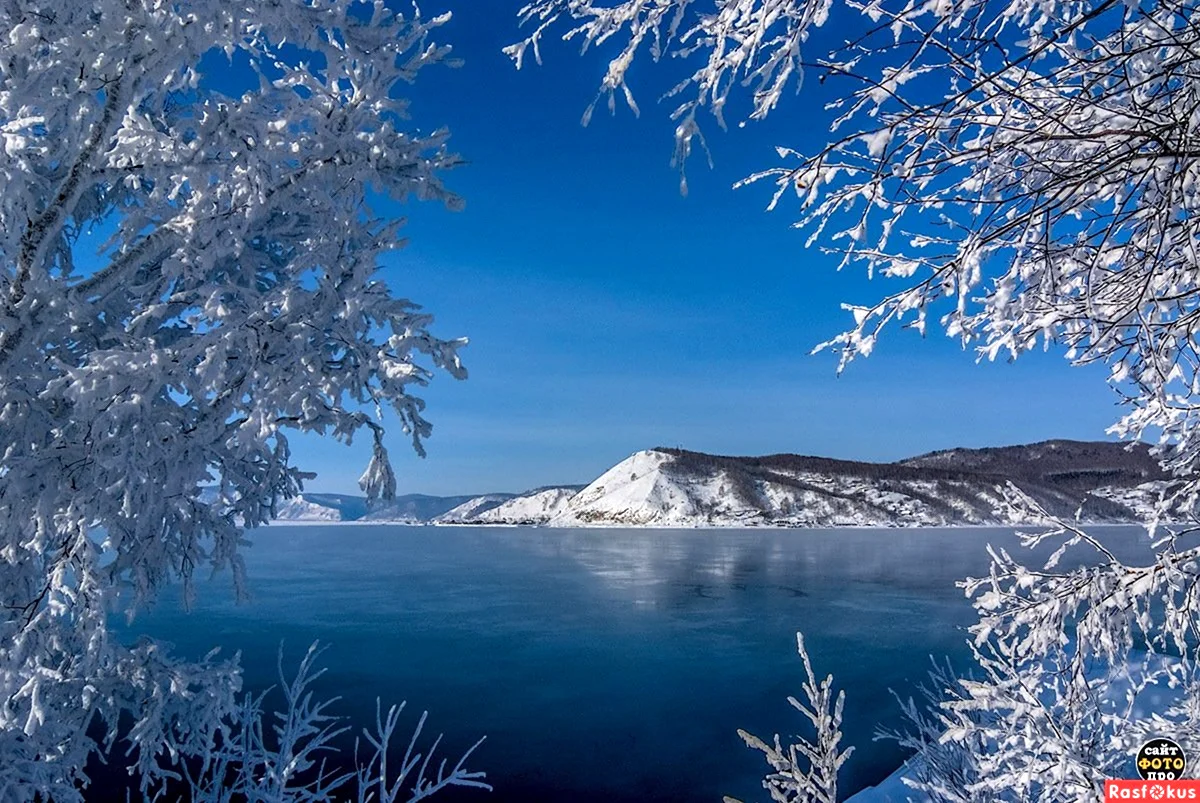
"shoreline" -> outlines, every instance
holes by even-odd
[[[838,524],[816,525],[736,524],[646,524],[598,523],[563,525],[553,525],[541,523],[480,523],[341,520],[293,520],[277,519],[264,526],[290,527],[329,526],[393,526],[419,528],[539,529],[552,530],[615,530],[620,529],[643,530],[726,530],[779,531],[880,530],[914,531],[918,530],[975,529],[1006,529],[1029,530],[1044,529],[1047,525],[1019,523],[957,524]],[[1146,528],[1145,522],[1075,522],[1077,526],[1084,528]],[[1192,522],[1160,522],[1161,527],[1194,527],[1199,525]]]

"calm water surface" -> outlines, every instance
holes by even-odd
[[[413,716],[425,709],[450,750],[462,750],[486,733],[471,768],[486,770],[495,793],[470,791],[438,799],[534,803],[545,801],[720,801],[723,794],[761,801],[760,780],[767,766],[735,735],[738,727],[764,737],[799,732],[803,720],[785,701],[800,692],[802,673],[793,634],[803,630],[818,673],[832,672],[847,696],[845,738],[857,747],[844,776],[851,790],[878,782],[905,758],[892,743],[872,741],[875,728],[899,722],[889,689],[905,690],[924,678],[931,655],[965,663],[964,627],[972,621],[971,610],[954,581],[987,572],[986,542],[1018,548],[1007,530],[568,530],[521,528],[277,525],[255,533],[246,554],[253,599],[235,605],[225,576],[201,585],[197,608],[185,615],[171,598],[137,620],[132,630],[170,640],[182,653],[196,657],[215,645],[241,650],[250,688],[275,683],[277,650],[282,640],[291,668],[314,639],[330,645],[324,688],[344,697],[337,711],[364,724],[373,718],[375,700],[408,700]],[[1133,529],[1107,529],[1107,539],[1129,554],[1146,551],[1145,537]]]

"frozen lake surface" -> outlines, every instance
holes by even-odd
[[[132,629],[172,641],[182,653],[197,656],[216,645],[241,650],[250,688],[273,684],[278,646],[285,641],[288,668],[314,639],[331,646],[323,661],[329,669],[323,687],[343,696],[336,710],[363,723],[373,718],[375,698],[409,701],[409,714],[430,710],[430,724],[453,752],[487,735],[471,766],[486,771],[495,793],[470,790],[435,799],[535,803],[546,801],[719,801],[725,793],[749,801],[767,799],[758,785],[767,765],[735,735],[739,726],[762,737],[797,732],[802,722],[785,697],[800,694],[802,668],[795,652],[795,631],[803,630],[818,674],[830,672],[847,695],[845,737],[857,748],[844,777],[848,792],[880,781],[905,758],[892,743],[871,741],[876,727],[898,724],[889,688],[906,693],[925,676],[931,655],[966,663],[965,633],[973,613],[954,580],[987,572],[986,542],[1019,549],[1011,531],[982,529],[698,530],[564,530],[523,528],[276,525],[255,533],[246,554],[253,600],[235,605],[227,576],[201,584],[197,608],[184,615],[171,593]],[[1104,528],[1105,539],[1126,555],[1149,554],[1145,535],[1132,528]]]

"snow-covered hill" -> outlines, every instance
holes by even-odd
[[[641,451],[614,467],[570,500],[565,511],[550,523],[561,526],[616,525],[657,526],[728,526],[751,525],[803,526],[861,526],[978,524],[1004,521],[996,512],[1001,502],[1001,482],[972,482],[901,470],[901,476],[888,478],[857,475],[851,465],[810,466],[785,460],[722,458],[664,450]]]
[[[475,523],[498,524],[546,524],[565,512],[569,502],[579,491],[578,486],[542,489],[508,500],[489,510],[483,512],[474,517]]]
[[[513,494],[487,494],[480,496],[474,497],[458,505],[447,512],[433,519],[434,523],[469,523],[474,521],[480,516],[513,498]]]
[[[1072,517],[1081,508],[1084,521],[1114,523],[1140,520],[1161,490],[1164,476],[1142,446],[1130,451],[1120,444],[1056,441],[1028,446],[983,450],[957,449],[887,465],[792,455],[724,457],[664,448],[636,452],[575,494],[566,489],[542,489],[474,513],[462,510],[454,520],[463,523],[545,524],[552,526],[797,526],[935,526],[1021,523],[1006,513],[1001,502],[1011,482],[1054,514]]]
[[[338,509],[306,500],[303,496],[298,496],[282,502],[278,506],[275,520],[282,522],[336,522],[344,520],[342,514]]]

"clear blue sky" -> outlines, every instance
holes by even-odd
[[[435,430],[426,460],[417,459],[397,429],[389,441],[403,492],[446,494],[522,490],[546,484],[587,482],[634,451],[661,444],[724,454],[802,453],[866,460],[892,460],[939,448],[1012,444],[1052,438],[1101,439],[1120,411],[1100,369],[1072,369],[1056,354],[1033,354],[1014,364],[983,364],[932,328],[927,339],[899,330],[838,379],[832,354],[808,356],[813,346],[842,330],[849,319],[838,303],[870,301],[886,291],[886,281],[869,282],[854,269],[838,273],[834,259],[804,247],[806,235],[790,228],[792,209],[767,214],[768,186],[732,191],[732,182],[773,161],[775,144],[816,145],[825,134],[823,97],[806,89],[766,122],[709,134],[716,168],[695,159],[689,171],[691,194],[681,198],[670,158],[673,128],[657,96],[666,79],[647,61],[635,77],[642,115],[597,113],[588,129],[580,125],[581,113],[594,94],[603,61],[563,45],[549,49],[547,65],[517,72],[499,48],[517,38],[514,1],[423,2],[427,14],[455,5],[455,19],[443,32],[466,65],[424,73],[412,93],[414,122],[424,127],[450,126],[455,147],[470,163],[446,177],[468,204],[460,214],[418,205],[405,208],[411,245],[388,260],[383,274],[394,290],[433,311],[441,337],[470,336],[464,355],[471,377],[463,383],[441,375],[425,393]],[[296,462],[320,474],[308,490],[354,493],[369,448],[309,437],[293,439]]]

